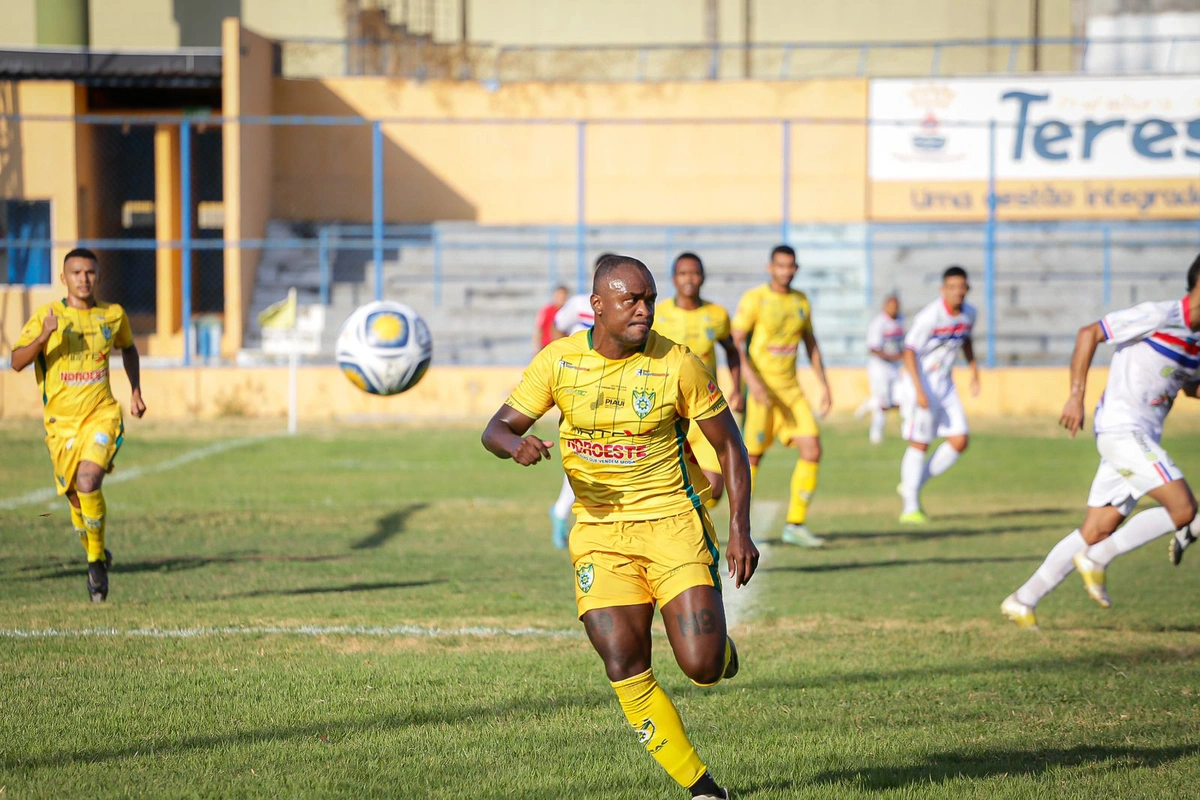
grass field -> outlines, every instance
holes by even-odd
[[[0,430],[0,790],[3,797],[148,796],[647,798],[684,796],[637,744],[574,617],[571,568],[564,553],[550,549],[546,512],[561,479],[558,464],[523,470],[483,452],[475,429],[351,428],[255,439],[235,425],[215,434],[134,424],[115,473],[135,476],[108,486],[110,544],[116,558],[108,604],[87,604],[82,556],[63,501],[28,495],[51,484],[37,423],[6,423]],[[1116,608],[1105,612],[1089,603],[1076,576],[1041,605],[1042,632],[1020,631],[997,615],[998,604],[1077,523],[1097,457],[1089,437],[1071,442],[1042,424],[981,431],[965,459],[926,493],[934,524],[917,530],[896,526],[899,443],[869,448],[864,431],[842,424],[831,428],[812,527],[832,540],[820,553],[779,545],[775,524],[755,530],[765,548],[761,571],[748,589],[726,592],[742,657],[741,675],[710,690],[698,690],[676,668],[663,638],[656,639],[656,669],[715,776],[742,797],[1187,797],[1200,781],[1200,555],[1170,568],[1163,539],[1114,563],[1109,581]],[[767,456],[759,490],[766,511],[785,496],[792,458],[777,449]],[[1169,432],[1166,444],[1185,471],[1200,477],[1200,434]]]

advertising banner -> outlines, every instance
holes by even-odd
[[[871,124],[868,142],[869,215],[875,220],[979,220],[987,216],[987,182],[992,168],[996,179],[997,215],[1000,219],[1180,219],[1200,216],[1200,78],[1072,78],[1050,79],[1006,77],[972,79],[872,81],[869,102]],[[994,154],[990,147],[990,122],[996,121]]]

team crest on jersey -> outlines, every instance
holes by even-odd
[[[710,327],[705,329],[705,333],[707,337],[710,342],[716,340],[716,332],[715,328]]]
[[[645,418],[652,411],[656,394],[656,392],[636,389],[632,389],[633,409],[636,415],[640,418]]]
[[[100,331],[103,337],[106,341],[111,339],[112,333],[110,326],[106,325],[102,325],[100,328]]]
[[[586,564],[581,566],[576,570],[578,585],[583,593],[588,593],[594,582],[594,564]]]

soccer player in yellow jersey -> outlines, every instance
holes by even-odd
[[[824,540],[810,533],[805,525],[810,500],[816,488],[821,450],[817,423],[796,375],[797,349],[802,343],[823,390],[817,412],[824,418],[831,405],[831,395],[820,351],[813,330],[810,305],[805,294],[790,287],[798,269],[794,250],[785,244],[773,249],[768,267],[770,282],[745,293],[739,302],[732,324],[732,335],[745,367],[743,377],[749,389],[743,431],[750,459],[752,478],[756,475],[758,463],[773,438],[797,448],[799,457],[792,475],[787,520],[782,536],[784,542],[807,547],[822,547]]]
[[[692,350],[715,378],[717,369],[716,344],[724,350],[732,379],[732,389],[728,401],[732,411],[741,412],[743,404],[740,374],[740,359],[730,333],[730,321],[727,311],[721,306],[704,300],[699,296],[705,277],[703,263],[695,253],[685,252],[677,256],[672,267],[672,279],[676,292],[675,297],[656,304],[654,330],[663,336]],[[688,435],[688,444],[710,484],[712,495],[707,505],[714,508],[723,493],[724,483],[716,453],[698,426],[691,426]]]
[[[652,331],[657,293],[652,275],[641,261],[623,256],[606,256],[596,270],[591,298],[595,327],[555,341],[537,355],[512,394],[487,425],[482,444],[495,455],[528,467],[550,457],[551,442],[526,434],[535,421],[556,405],[561,412],[560,447],[565,469],[577,496],[574,508],[577,521],[569,537],[579,615],[638,740],[675,781],[699,798],[728,798],[727,792],[716,784],[690,742],[673,703],[657,683],[651,665],[651,625],[655,605],[660,607],[669,643],[682,670],[697,685],[710,686],[738,672],[738,654],[727,634],[715,533],[704,502],[710,492],[702,471],[687,457],[686,438],[690,425],[698,425],[717,453],[730,497],[730,527],[726,558],[736,588],[749,581],[757,566],[758,552],[750,538],[749,510],[750,492],[749,465],[737,425],[714,379],[692,352]]]
[[[108,570],[112,557],[105,548],[106,508],[101,488],[104,476],[111,471],[124,434],[121,407],[112,395],[109,379],[109,357],[114,348],[120,350],[131,388],[130,413],[139,418],[146,412],[140,389],[139,359],[126,314],[120,305],[96,302],[95,293],[99,275],[97,258],[89,249],[73,249],[65,258],[61,278],[67,289],[67,297],[39,308],[23,329],[10,356],[13,369],[19,372],[33,362],[44,405],[45,440],[50,452],[58,494],[68,496],[73,524],[86,550],[88,564],[87,587],[92,602],[103,602],[108,595]]]

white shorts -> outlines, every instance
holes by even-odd
[[[901,375],[898,364],[886,362],[876,358],[871,358],[868,362],[867,371],[871,395],[882,408],[891,408],[899,405],[899,385]]]
[[[1092,483],[1087,503],[1089,507],[1113,506],[1127,517],[1141,497],[1166,484],[1185,476],[1158,442],[1141,431],[1103,433],[1096,436],[1096,444],[1102,459]]]
[[[951,381],[940,387],[927,387],[926,392],[930,408],[923,409],[916,405],[915,394],[911,382],[906,377],[899,386],[903,438],[907,441],[926,445],[939,438],[967,435],[969,431],[967,420],[955,386]]]

